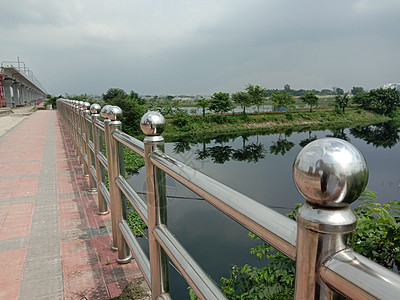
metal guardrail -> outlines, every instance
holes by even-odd
[[[123,111],[118,107],[106,105],[100,113],[105,118],[103,123],[99,119],[100,105],[59,98],[58,107],[74,141],[79,160],[84,166],[84,172],[89,178],[90,191],[98,195],[99,214],[106,214],[111,208],[113,249],[118,251],[118,263],[130,262],[132,253],[151,289],[153,299],[169,299],[169,258],[191,287],[201,299],[227,299],[220,290],[168,229],[166,222],[166,198],[165,173],[171,176],[274,247],[296,261],[296,280],[295,299],[333,299],[340,294],[352,299],[398,299],[400,294],[400,276],[354,252],[350,242],[356,228],[356,218],[348,204],[355,201],[364,189],[368,179],[368,170],[362,154],[353,146],[344,140],[326,138],[309,143],[298,155],[293,166],[295,184],[306,201],[298,212],[297,222],[286,217],[173,158],[164,153],[164,140],[161,135],[165,127],[165,119],[158,112],[148,112],[142,117],[141,127],[146,137],[142,142],[122,132],[119,118]],[[146,203],[124,179],[123,145],[145,158],[146,184]],[[148,227],[149,243],[149,257],[146,256],[126,222],[126,208],[122,194],[128,199]],[[109,180],[109,190],[106,186],[105,177],[107,171]],[[106,155],[103,154],[103,142],[106,146]]]

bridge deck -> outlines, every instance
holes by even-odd
[[[27,118],[0,138],[0,299],[107,299],[118,296],[129,282],[142,276],[135,262],[124,265],[116,264],[117,253],[110,249],[111,215],[101,216],[97,214],[96,196],[87,194],[88,180],[84,175],[72,148],[72,142],[65,131],[56,111],[38,111]]]

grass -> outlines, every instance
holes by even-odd
[[[332,110],[325,109],[311,112],[304,110],[300,110],[284,112],[278,112],[254,114],[249,114],[245,116],[237,114],[233,115],[207,115],[206,117],[194,116],[187,116],[185,122],[177,122],[177,118],[167,118],[167,127],[162,136],[168,141],[172,141],[183,138],[190,138],[196,136],[202,136],[207,137],[215,135],[235,133],[268,133],[283,132],[287,130],[297,131],[327,129],[361,125],[367,125],[380,122],[385,122],[392,119],[389,117],[358,109],[349,109],[344,113],[339,113]]]

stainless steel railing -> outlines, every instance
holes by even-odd
[[[63,99],[58,99],[58,107],[75,143],[75,148],[86,174],[89,178],[90,192],[97,193],[100,214],[108,213],[111,208],[113,249],[118,251],[118,263],[128,263],[132,253],[151,289],[153,299],[169,299],[168,257],[201,299],[226,299],[225,296],[169,230],[166,224],[166,199],[165,174],[169,175],[199,195],[214,206],[279,250],[296,261],[296,282],[295,299],[333,299],[338,293],[352,299],[398,299],[400,294],[400,276],[354,252],[351,246],[351,238],[356,228],[356,219],[348,204],[356,200],[365,187],[368,177],[367,166],[360,152],[352,145],[344,141],[332,138],[317,140],[304,147],[297,157],[293,167],[295,184],[307,201],[299,210],[296,222],[255,201],[173,158],[164,153],[164,140],[161,135],[165,128],[165,119],[158,112],[148,112],[142,117],[141,127],[146,137],[142,142],[122,132],[119,118],[122,113],[120,108],[113,106],[104,106],[101,112],[105,122],[99,120],[100,105],[91,104],[89,116],[89,103]],[[146,203],[125,180],[122,149],[123,145],[145,158],[146,184]],[[126,222],[125,196],[148,227],[149,257],[146,256]],[[105,181],[107,171],[109,180],[109,190]],[[107,147],[104,156],[103,141]]]

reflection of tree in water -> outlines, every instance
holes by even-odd
[[[265,158],[265,154],[266,150],[264,149],[264,145],[258,143],[258,134],[257,137],[257,141],[255,144],[254,142],[249,144],[250,145],[246,145],[246,141],[248,140],[249,135],[243,135],[242,138],[242,149],[238,149],[233,152],[232,157],[233,159],[238,161],[257,162],[261,159]]]
[[[201,150],[196,150],[197,158],[197,159],[202,160],[203,160],[209,157],[208,148],[206,146],[206,141],[203,141],[203,146]]]
[[[241,161],[253,162],[257,162],[261,159],[265,158],[264,152],[265,153],[266,152],[264,148],[264,145],[260,144],[252,143],[248,145],[246,145],[241,149],[235,150],[233,153],[232,157],[234,160]]]
[[[174,145],[173,149],[174,153],[183,153],[190,150],[190,148],[191,150],[190,143],[189,141],[182,140],[178,140]]]
[[[207,158],[211,158],[214,163],[222,164],[231,159],[239,161],[256,162],[265,157],[265,152],[264,145],[260,144],[252,143],[246,146],[246,142],[248,139],[248,135],[244,135],[242,138],[243,144],[241,149],[234,149],[229,145],[219,145],[208,147],[206,147],[206,143],[203,143],[203,148],[196,151],[197,159],[202,160]],[[221,141],[226,142],[230,139],[219,139],[220,143],[222,144]]]
[[[399,135],[400,130],[398,125],[391,122],[381,123],[373,125],[355,128],[351,128],[350,132],[354,137],[362,139],[368,143],[366,144],[371,144],[375,147],[391,148],[397,144],[400,138]]]
[[[209,157],[211,158],[213,162],[220,164],[222,164],[230,160],[231,156],[231,153],[234,151],[231,146],[214,146],[208,148]]]
[[[315,135],[311,135],[311,131],[309,131],[308,134],[308,138],[304,139],[299,142],[299,145],[302,147],[304,147],[311,142],[315,140],[317,140],[317,136],[314,134]]]
[[[350,141],[350,139],[344,131],[345,131],[345,128],[341,128],[343,129],[335,129],[330,131],[332,131],[332,135],[326,135],[326,137],[333,137],[341,139],[346,141]]]
[[[279,136],[278,141],[274,142],[272,142],[272,144],[269,149],[271,154],[277,155],[279,154],[283,155],[287,152],[291,150],[294,146],[295,145],[294,143],[287,140],[286,134],[285,133],[282,137],[282,134],[279,134]]]

